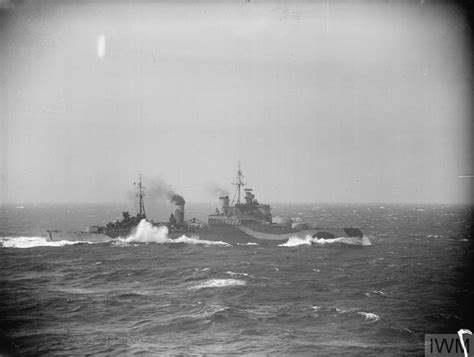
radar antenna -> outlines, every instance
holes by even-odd
[[[138,177],[138,182],[135,182],[133,183],[134,185],[137,189],[137,193],[136,195],[139,199],[139,216],[142,217],[146,217],[144,202],[143,198],[145,195],[144,191],[145,187],[142,184],[142,177],[141,173]]]
[[[235,183],[231,183],[236,186],[236,191],[233,198],[232,203],[234,203],[235,199],[236,195],[237,197],[237,202],[235,203],[239,204],[241,203],[240,199],[241,189],[245,184],[242,180],[244,176],[241,169],[241,164],[242,163],[238,162],[237,179]]]

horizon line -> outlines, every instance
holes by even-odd
[[[350,205],[454,205],[459,206],[474,205],[474,202],[417,202],[413,201],[409,202],[383,201],[362,202],[336,201],[270,201],[264,204],[276,205],[280,204],[293,205]],[[106,201],[102,202],[82,201],[35,201],[19,201],[17,202],[1,202],[0,206],[11,206],[16,205],[20,206],[27,205],[126,205],[128,206],[136,204],[125,201]],[[219,201],[186,201],[186,204],[219,204]],[[165,201],[162,202],[172,206],[175,204]]]

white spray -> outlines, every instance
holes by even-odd
[[[122,242],[127,243],[137,242],[142,243],[176,243],[197,244],[210,245],[231,246],[230,244],[220,241],[214,241],[202,240],[196,236],[188,237],[184,235],[180,237],[175,239],[169,238],[168,233],[168,228],[165,226],[154,227],[149,221],[148,223],[144,218],[128,238],[119,238]]]

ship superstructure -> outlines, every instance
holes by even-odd
[[[125,237],[129,236],[135,227],[139,224],[142,219],[146,219],[144,200],[145,195],[144,190],[145,188],[142,183],[142,176],[139,175],[138,181],[133,183],[137,191],[136,196],[138,199],[138,212],[134,217],[127,211],[122,211],[122,218],[118,219],[114,222],[110,222],[103,226],[96,225],[90,226],[84,231],[68,231],[48,230],[48,236],[51,241],[66,240],[80,241],[84,240],[93,241],[105,241],[110,238]]]
[[[102,233],[108,236],[113,238],[118,237],[125,237],[129,235],[135,227],[139,224],[142,219],[146,219],[146,215],[144,201],[144,197],[145,195],[144,190],[145,188],[142,183],[142,177],[143,176],[139,175],[138,181],[133,183],[137,190],[136,196],[138,199],[139,208],[136,216],[131,216],[129,212],[127,211],[122,212],[122,219],[114,222],[107,223],[105,227],[98,227],[98,233]]]
[[[266,204],[262,204],[258,202],[251,188],[245,188],[242,170],[239,162],[237,173],[237,178],[235,183],[233,183],[236,187],[232,203],[229,203],[229,196],[225,196],[219,197],[221,205],[221,209],[216,209],[216,213],[208,216],[208,224],[210,228],[216,230],[220,228],[225,229],[235,228],[249,236],[259,240],[277,240],[288,239],[292,237],[305,238],[309,237],[313,239],[329,239],[350,238],[351,244],[370,245],[370,241],[364,235],[360,229],[352,227],[348,228],[325,228],[311,225],[301,221],[295,221],[286,217],[272,217],[270,205]],[[241,198],[242,189],[245,194],[242,203]]]
[[[272,221],[272,216],[270,210],[270,205],[266,204],[260,204],[255,197],[252,188],[244,188],[245,184],[243,181],[243,174],[239,163],[237,174],[237,179],[234,184],[236,187],[234,197],[231,204],[229,204],[229,196],[223,196],[219,197],[221,205],[221,210],[217,209],[215,214],[209,215],[208,220],[208,224],[211,226],[234,226],[244,224],[270,224]],[[242,188],[245,193],[244,202],[241,201]]]

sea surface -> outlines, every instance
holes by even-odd
[[[327,226],[360,226],[374,245],[363,247],[337,243],[313,244],[304,241],[278,246],[223,244],[200,244],[196,237],[179,242],[139,243],[131,239],[97,244],[61,242],[52,244],[45,239],[47,229],[78,229],[116,219],[125,208],[119,205],[25,205],[3,205],[0,219],[0,354],[28,356],[101,355],[223,355],[232,354],[255,355],[318,355],[419,356],[424,354],[424,333],[456,333],[461,327],[473,330],[472,321],[473,290],[471,264],[473,260],[472,207],[466,206],[434,205],[328,205],[316,204],[294,205],[273,204],[273,213]],[[206,213],[214,211],[212,206],[187,204],[186,216],[205,219]]]

